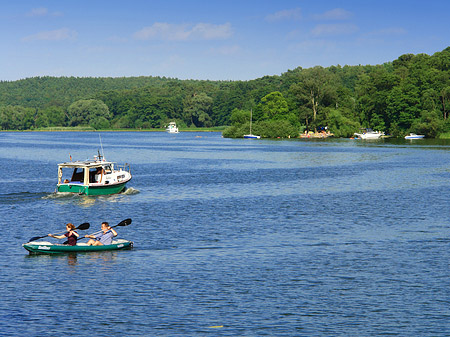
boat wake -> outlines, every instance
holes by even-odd
[[[39,198],[45,197],[46,193],[38,192],[34,193],[30,192],[16,192],[18,193],[14,193],[0,194],[0,204],[4,204],[17,203],[28,201],[32,201]]]
[[[128,188],[127,188],[120,194],[127,195],[132,195],[139,194],[140,192],[140,191],[134,188],[130,187]]]
[[[44,199],[55,199],[68,198],[76,196],[78,196],[78,195],[73,193],[67,192],[53,192],[51,193],[46,195],[41,198]]]
[[[126,196],[134,195],[140,193],[140,191],[136,189],[132,188],[128,188],[123,192],[118,194],[106,195],[96,195],[92,196],[80,195],[75,193],[67,192],[55,192],[47,194],[41,197],[42,199],[51,200],[58,203],[74,203],[80,206],[85,207],[89,207],[94,205],[98,202],[105,202],[103,201],[112,202],[119,202],[125,200]]]

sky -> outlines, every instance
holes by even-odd
[[[306,0],[225,0],[194,1],[184,0],[17,0],[0,0],[0,81],[11,81],[38,76],[112,77],[155,76],[183,79],[218,80],[250,80],[269,75],[278,75],[298,67],[307,68],[316,66],[349,65],[374,65],[392,61],[404,54],[434,54],[450,46],[450,25],[448,21],[450,1],[446,0],[360,0],[356,1]]]

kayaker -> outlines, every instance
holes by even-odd
[[[111,227],[110,227],[108,222],[102,222],[101,227],[101,232],[97,234],[93,235],[85,235],[86,238],[92,239],[88,241],[87,245],[97,246],[104,245],[110,245],[112,242],[113,237],[114,237],[118,235],[116,231]]]
[[[75,246],[77,242],[79,235],[75,230],[76,226],[71,223],[67,223],[66,226],[67,233],[66,233],[62,235],[58,235],[48,234],[49,237],[54,237],[52,238],[60,239],[67,238],[67,244],[71,246]]]

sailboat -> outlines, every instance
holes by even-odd
[[[252,110],[251,108],[250,119],[250,133],[246,135],[243,136],[243,138],[250,139],[260,139],[260,136],[254,135],[252,133]]]

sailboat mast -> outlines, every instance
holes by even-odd
[[[250,126],[250,134],[252,134],[252,109],[251,107],[251,111]]]

